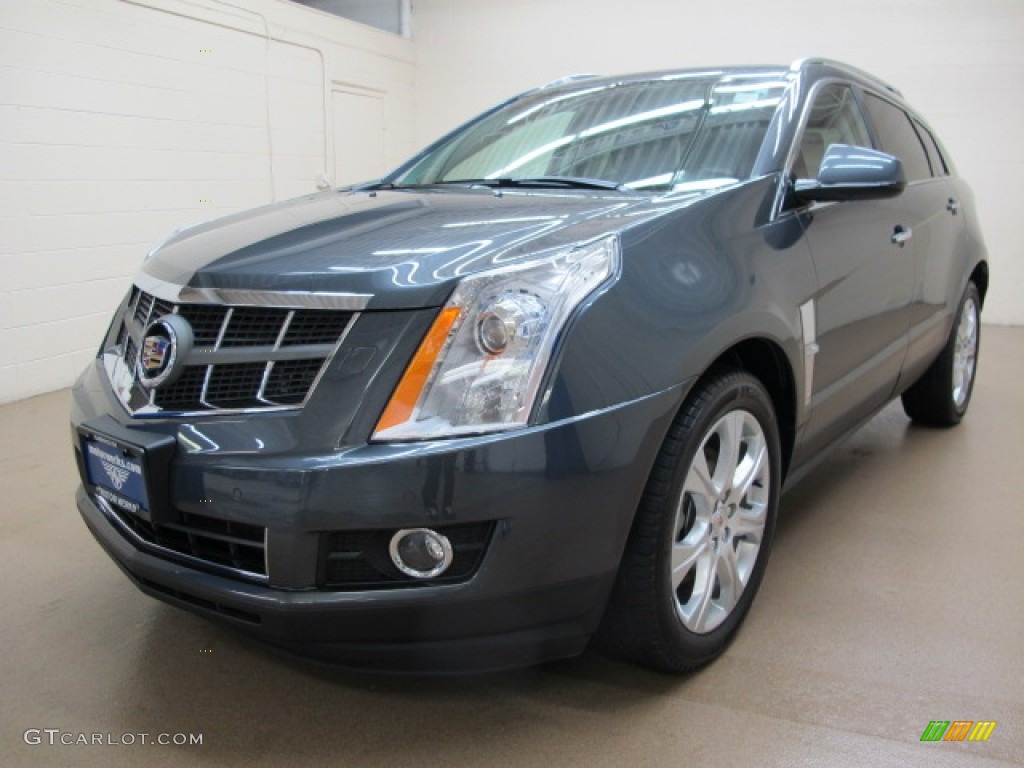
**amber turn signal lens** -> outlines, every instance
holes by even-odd
[[[416,405],[438,357],[442,351],[450,333],[461,312],[459,307],[448,307],[440,313],[422,342],[397,387],[376,426],[377,433],[408,421],[412,416]]]

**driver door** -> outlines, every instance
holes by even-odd
[[[894,390],[907,344],[909,308],[914,276],[913,242],[896,237],[907,224],[907,209],[901,196],[889,199],[817,203],[798,210],[816,270],[818,290],[809,307],[803,306],[805,344],[817,344],[817,352],[804,362],[810,366],[810,419],[805,433],[804,450],[812,455],[838,435],[856,426],[890,398]],[[825,150],[832,144],[872,147],[869,130],[852,87],[834,81],[818,89],[806,119],[792,167],[797,178],[816,178]],[[816,333],[815,339],[807,339],[808,332]]]

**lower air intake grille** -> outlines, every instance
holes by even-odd
[[[257,576],[267,577],[265,558],[265,529],[260,526],[229,521],[217,518],[183,512],[179,523],[153,523],[137,515],[112,505],[104,505],[128,528],[145,542],[164,549]]]

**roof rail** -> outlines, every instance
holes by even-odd
[[[603,77],[601,75],[590,73],[581,73],[563,77],[547,83],[536,89],[541,90],[566,84],[581,80]]]
[[[816,57],[812,56],[794,60],[790,65],[790,71],[798,71],[810,63],[822,64],[840,69],[866,80],[870,81],[902,98],[903,94],[896,88],[887,82],[872,74],[863,70],[836,60],[825,57]]]

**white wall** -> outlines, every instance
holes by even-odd
[[[1024,101],[1019,90],[1024,78],[1024,0],[775,0],[514,0],[415,0],[413,23],[418,58],[416,96],[419,143],[424,144],[483,108],[515,93],[571,73],[589,72],[610,74],[661,68],[734,64],[787,64],[801,56],[820,55],[847,61],[892,82],[938,130],[960,170],[973,185],[989,249],[992,283],[983,318],[990,323],[1024,324],[1024,262],[1020,187],[1024,177]]]
[[[991,254],[993,280],[985,320],[1024,325],[1024,266],[1016,227],[1024,162],[1018,126],[1024,123],[1024,104],[1015,87],[1024,80],[1024,0],[802,0],[705,2],[701,0],[415,0],[413,42],[283,0],[0,0],[0,403],[68,385],[94,353],[115,306],[149,247],[177,226],[314,190],[320,173],[340,184],[395,165],[422,144],[505,96],[573,72],[608,73],[723,63],[784,63],[809,53],[843,59],[893,81],[935,125],[976,191]],[[366,151],[369,119],[380,120],[376,159]],[[346,108],[365,116],[358,124],[343,121]]]
[[[320,173],[339,183],[359,178],[334,178],[369,171],[359,148],[335,146],[335,137],[344,133],[335,92],[361,94],[373,104],[384,132],[377,173],[396,164],[414,150],[413,123],[414,46],[409,40],[281,0],[0,0],[0,402],[69,385],[95,353],[112,312],[149,247],[178,226],[315,190]]]

